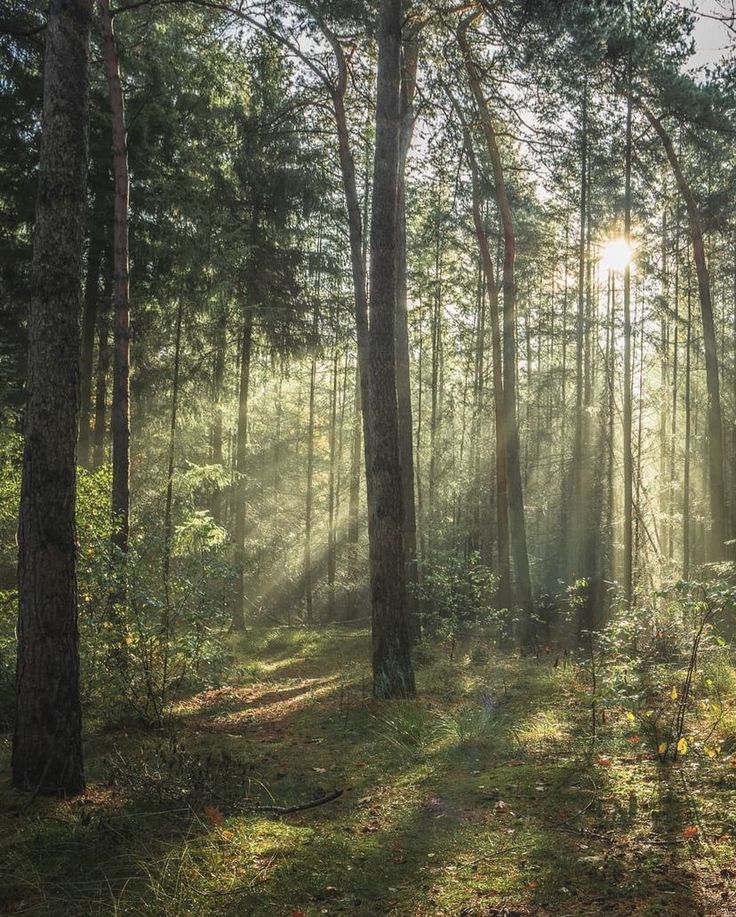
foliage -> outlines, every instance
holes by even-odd
[[[456,554],[432,556],[422,567],[422,578],[414,590],[422,605],[423,625],[434,639],[449,640],[453,643],[474,625],[499,624],[506,610],[499,611],[494,604],[494,600],[497,578],[488,566],[483,563],[478,551],[466,556]]]

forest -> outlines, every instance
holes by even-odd
[[[736,5],[723,0],[0,0],[0,914],[180,917],[551,917],[736,915]]]

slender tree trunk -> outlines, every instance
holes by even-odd
[[[223,435],[224,389],[227,336],[227,308],[225,302],[220,302],[218,306],[212,388],[213,392],[212,449],[212,463],[224,469]],[[212,497],[212,514],[214,519],[218,524],[222,525],[224,521],[225,511],[223,487],[218,484],[215,488]]]
[[[360,372],[356,363],[355,376],[355,384],[353,404],[353,418],[349,491],[348,528],[348,543],[356,545],[359,539],[359,529],[360,479],[362,439],[361,433],[362,411]]]
[[[102,298],[103,308],[98,311],[98,350],[95,385],[94,429],[92,466],[97,469],[104,463],[105,457],[107,398],[107,381],[109,373],[111,360],[111,354],[109,342],[109,329],[112,275],[110,261],[106,258]]]
[[[84,218],[87,180],[90,7],[88,0],[51,0],[47,19],[43,85],[43,119],[31,280],[24,454],[19,522],[19,601],[15,715],[12,754],[12,782],[16,788],[47,794],[75,795],[84,789],[80,704],[75,551],[76,447],[79,406],[80,298]]]
[[[127,552],[129,532],[130,498],[130,401],[129,380],[130,364],[128,211],[129,185],[124,100],[120,74],[119,60],[110,7],[110,0],[100,0],[103,56],[109,91],[111,116],[114,190],[113,265],[114,340],[113,385],[111,419],[112,443],[112,481],[113,543],[123,557]],[[123,598],[122,589],[117,598]]]
[[[509,491],[509,514],[511,541],[518,603],[523,613],[522,642],[526,647],[536,643],[534,618],[535,612],[530,576],[520,462],[519,441],[516,408],[516,308],[515,269],[516,241],[512,212],[506,189],[504,171],[496,139],[496,131],[481,85],[480,76],[468,43],[467,29],[480,13],[474,11],[461,22],[457,34],[470,84],[480,115],[481,124],[493,173],[496,198],[502,225],[504,248],[503,271],[503,379],[506,435],[506,451]]]
[[[336,464],[338,459],[337,452],[337,419],[338,397],[338,356],[337,331],[333,343],[332,366],[332,384],[330,408],[328,507],[328,541],[327,564],[328,596],[328,621],[333,622],[335,618],[335,593],[337,540],[336,527]]]
[[[400,455],[395,352],[397,209],[400,126],[400,108],[401,0],[381,0],[378,27],[378,54],[375,149],[371,230],[371,262],[369,374],[370,390],[370,459],[366,469],[369,479],[369,538],[372,606],[373,690],[377,697],[400,697],[414,695],[414,676],[410,656],[410,636],[406,597],[406,574],[404,562],[402,485]]]
[[[418,604],[415,588],[418,580],[416,515],[414,479],[413,434],[410,369],[407,296],[406,231],[406,168],[415,122],[413,103],[416,86],[418,51],[416,39],[413,34],[403,42],[403,62],[401,88],[401,126],[398,171],[396,297],[396,365],[403,508],[404,514],[404,541],[410,634],[415,642],[421,633]]]
[[[181,337],[183,302],[180,297],[178,304],[175,331],[175,343],[172,388],[172,397],[167,465],[167,482],[164,515],[164,539],[163,578],[168,606],[168,590],[173,529],[173,482],[175,462],[176,431],[179,391]]]
[[[491,327],[495,429],[496,511],[498,559],[497,569],[499,580],[497,601],[500,608],[510,608],[512,603],[509,538],[507,463],[506,449],[505,404],[503,386],[501,329],[500,324],[498,289],[485,224],[481,210],[480,175],[469,132],[467,132],[465,142],[471,169],[473,196],[473,215],[477,241],[483,264],[486,281]]]
[[[307,449],[305,524],[304,557],[304,587],[306,618],[307,625],[311,625],[313,621],[313,585],[312,552],[313,495],[314,485],[314,442],[316,377],[317,361],[314,352],[310,364],[309,411]],[[315,306],[313,321],[313,335],[315,348],[318,332],[318,312]]]
[[[628,262],[624,270],[623,285],[624,336],[623,401],[623,499],[624,503],[623,540],[624,549],[623,564],[623,590],[626,603],[630,607],[633,601],[633,504],[632,481],[633,477],[632,460],[632,342],[631,305],[631,266]],[[627,103],[625,155],[625,170],[624,237],[627,244],[631,245],[631,172],[632,150],[632,105],[630,97]],[[631,79],[631,64],[629,63],[629,86]]]
[[[702,321],[708,403],[708,463],[711,524],[708,553],[713,559],[724,559],[730,552],[725,543],[728,537],[728,513],[724,473],[724,453],[719,373],[716,338],[711,297],[710,279],[706,259],[702,223],[697,204],[689,184],[685,177],[672,141],[660,120],[645,105],[641,105],[642,110],[662,142],[678,188],[688,214],[690,236],[697,279]]]
[[[690,272],[688,270],[687,299],[687,320],[685,370],[685,411],[683,493],[683,576],[685,580],[689,579],[691,559],[690,514],[690,479],[691,457],[691,358],[692,332],[692,311],[691,302],[692,296]]]
[[[253,317],[250,307],[246,306],[244,311],[241,341],[238,424],[236,437],[235,458],[236,483],[235,487],[234,532],[236,566],[238,571],[235,603],[232,619],[232,630],[242,632],[245,628],[245,549],[246,527],[246,485],[250,375],[252,350]]]
[[[585,299],[586,287],[586,227],[588,195],[588,92],[586,84],[582,102],[582,117],[579,240],[578,259],[578,287],[576,325],[575,381],[576,391],[572,486],[573,520],[572,549],[568,571],[570,579],[589,575],[589,570],[583,568],[583,544],[586,536],[585,529],[587,490],[584,486],[585,475],[583,450],[584,444],[584,377],[583,364],[584,360],[586,305]]]
[[[91,426],[94,343],[100,294],[100,282],[104,257],[104,239],[100,232],[100,227],[95,225],[91,228],[88,257],[81,330],[80,375],[80,410],[78,452],[78,462],[82,467],[89,468],[91,463],[91,445],[92,431]],[[103,220],[103,210],[96,197],[91,218],[95,224]]]

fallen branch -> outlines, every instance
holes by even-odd
[[[290,814],[303,811],[323,805],[333,801],[341,797],[344,791],[341,788],[325,795],[308,802],[289,806],[265,805],[258,805],[243,807],[241,811],[251,812],[255,813],[260,812],[267,812],[282,815]]]

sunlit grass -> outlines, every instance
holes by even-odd
[[[620,914],[666,913],[676,879],[667,880],[671,851],[693,858],[708,849],[708,870],[727,863],[734,844],[714,841],[728,830],[723,821],[736,799],[736,772],[724,755],[713,762],[695,753],[673,772],[662,771],[642,743],[628,742],[638,728],[619,707],[610,708],[595,741],[591,738],[589,686],[578,668],[553,669],[549,661],[493,655],[485,665],[472,665],[470,646],[460,646],[452,663],[445,654],[420,669],[418,699],[396,703],[374,701],[359,683],[368,651],[368,633],[335,629],[253,629],[233,640],[234,677],[226,689],[211,692],[192,717],[189,702],[183,702],[171,725],[184,748],[205,758],[226,753],[238,759],[250,785],[242,787],[242,799],[289,806],[341,787],[343,795],[332,803],[285,817],[218,807],[216,797],[154,803],[131,788],[121,796],[106,788],[104,756],[113,744],[145,761],[162,738],[151,733],[116,734],[88,745],[89,770],[96,782],[89,803],[35,800],[31,817],[15,815],[26,802],[4,786],[0,799],[0,828],[0,907],[37,915],[71,914],[202,915],[347,914],[364,917],[385,913],[415,917],[508,908],[535,913],[591,914],[600,901],[610,901]],[[684,913],[697,913],[698,889],[677,885]],[[697,823],[710,844],[683,840],[682,829]],[[717,672],[719,690],[730,691],[731,675]]]

